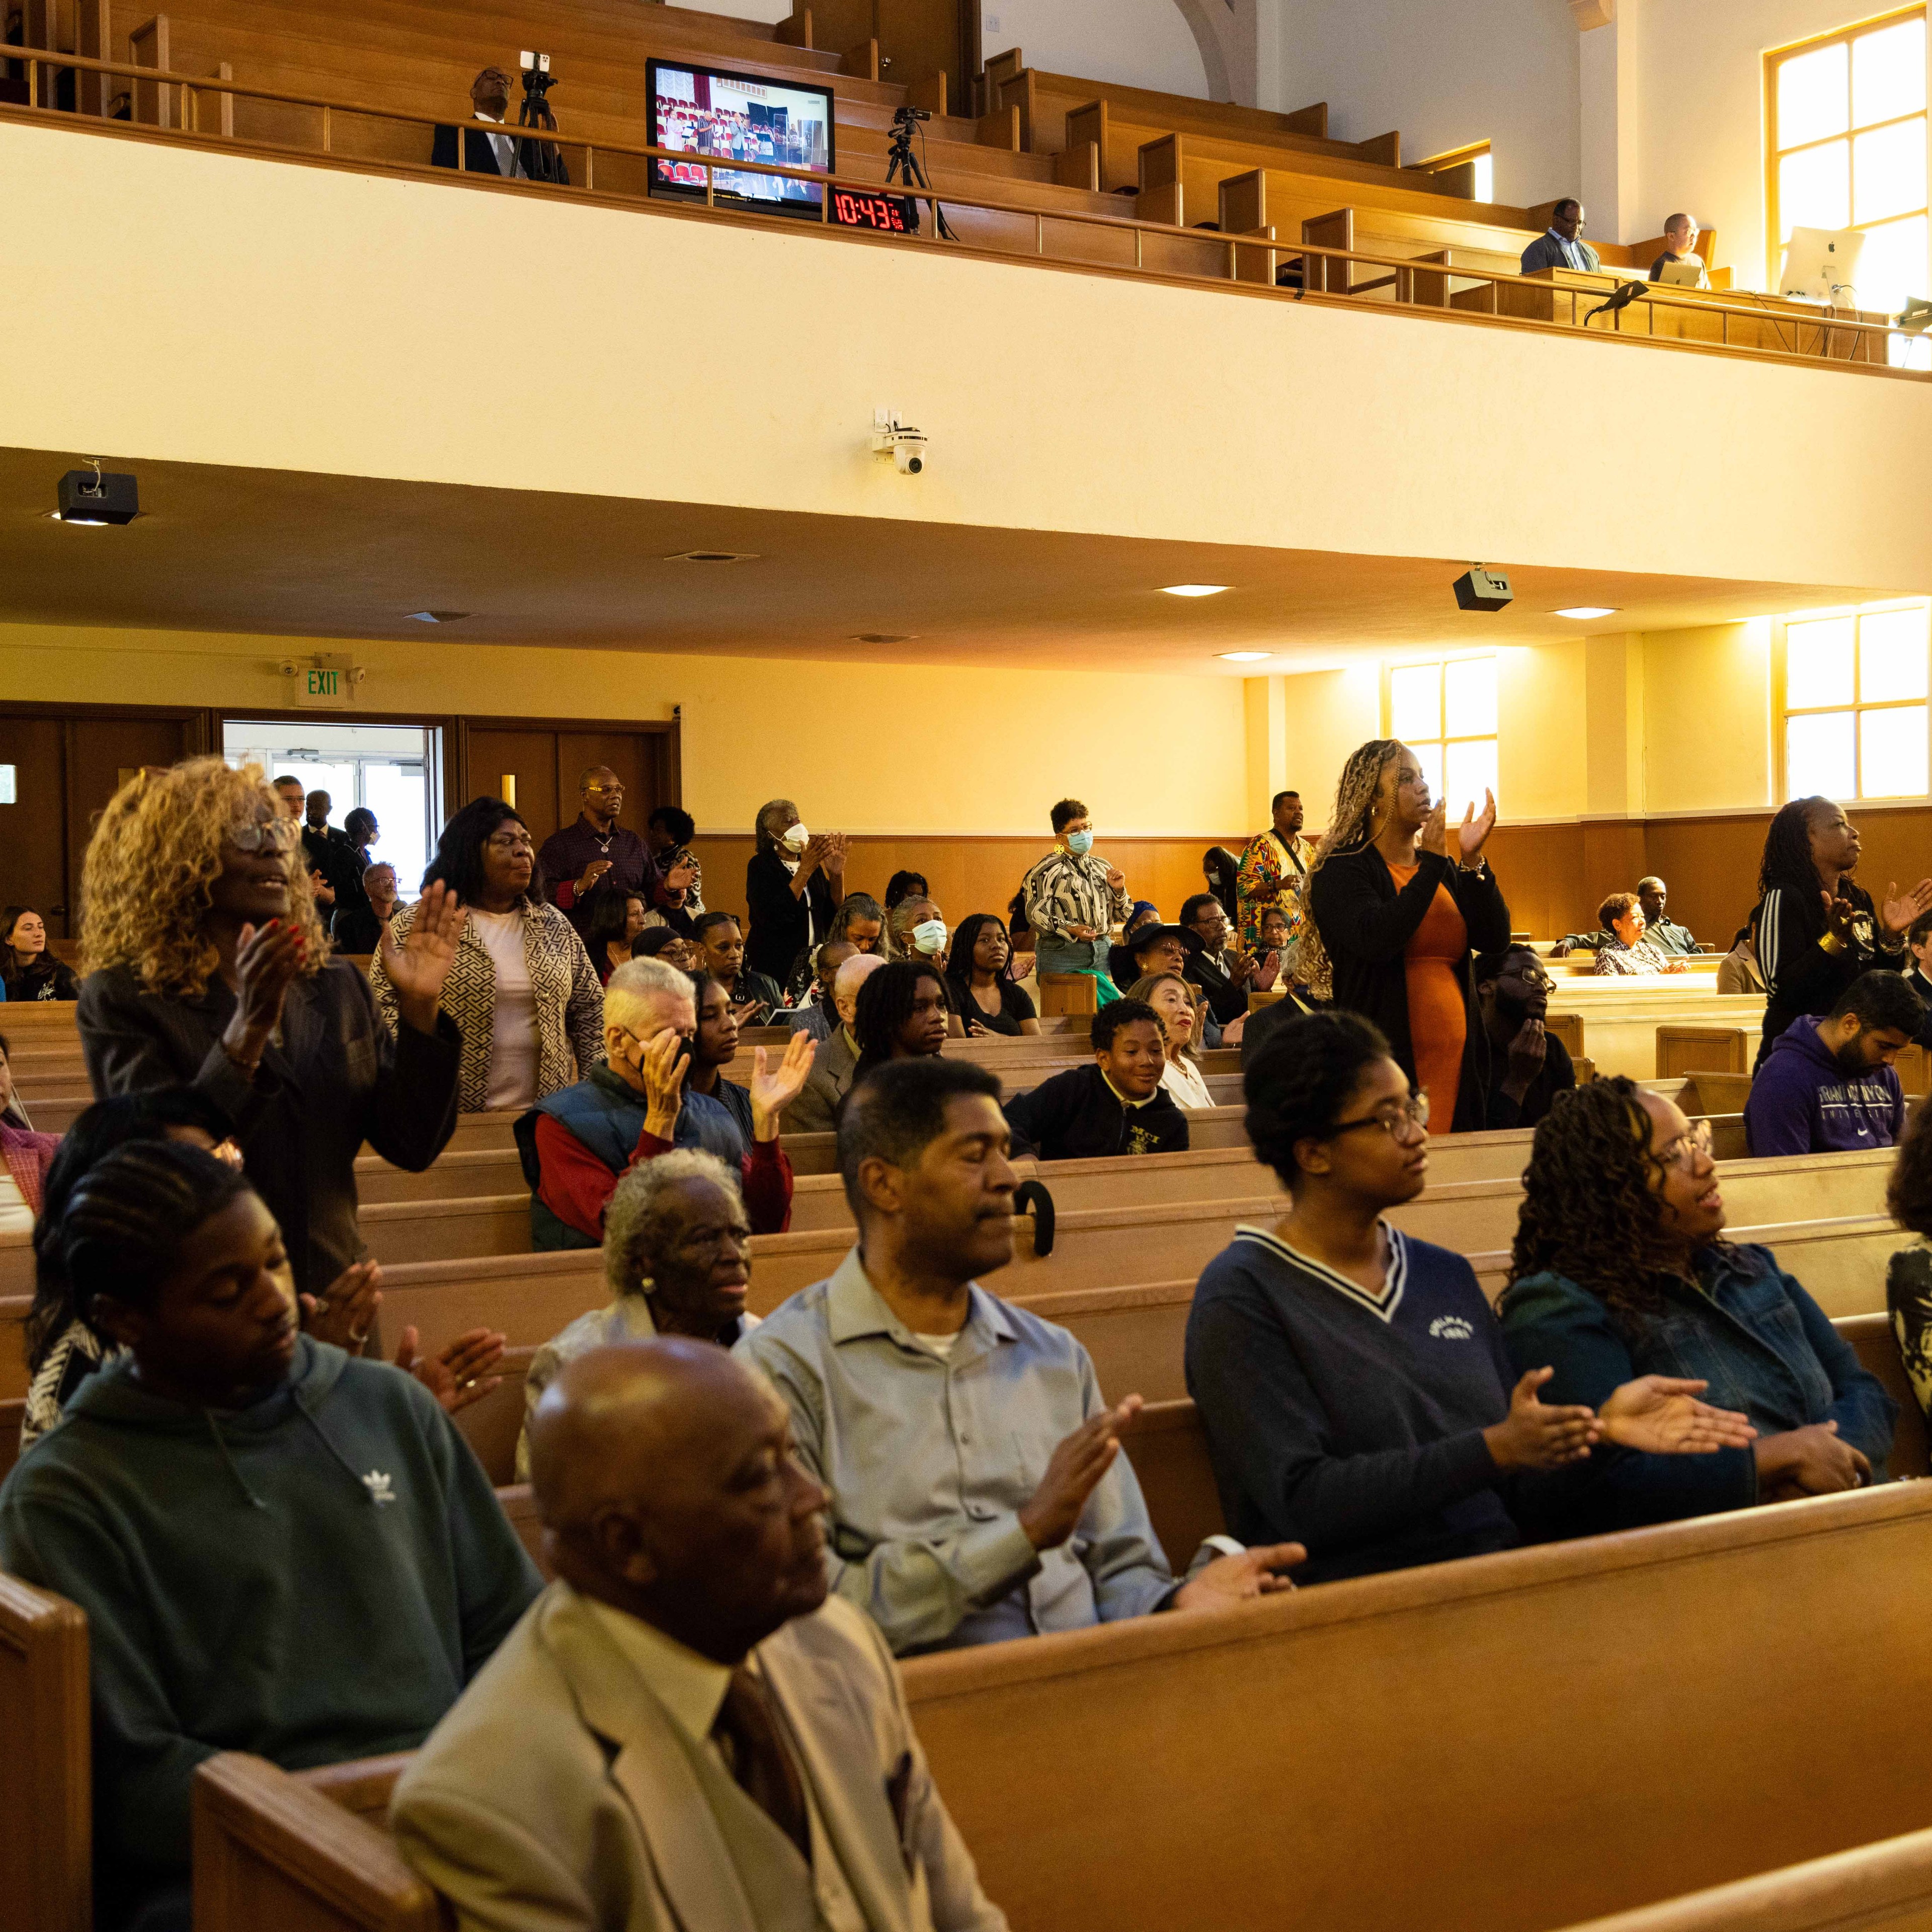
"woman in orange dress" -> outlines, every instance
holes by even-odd
[[[1361,746],[1347,761],[1327,832],[1310,866],[1310,905],[1317,941],[1333,967],[1335,1005],[1363,1013],[1382,1030],[1412,1083],[1430,1094],[1432,1119],[1448,1131],[1468,1131],[1484,1124],[1485,1095],[1467,1063],[1470,1041],[1480,1033],[1472,1013],[1472,955],[1508,944],[1510,913],[1482,852],[1496,817],[1492,794],[1480,815],[1471,807],[1460,827],[1451,828],[1413,752],[1396,740],[1376,740]]]

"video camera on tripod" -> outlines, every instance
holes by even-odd
[[[915,126],[932,118],[931,111],[906,104],[896,110],[889,147],[886,181],[888,186],[896,182],[929,190],[930,182],[912,145]],[[920,223],[917,198],[904,195],[896,198],[902,210],[908,232],[917,233]],[[937,200],[932,203],[937,232],[940,238],[950,240],[956,238]]]
[[[554,134],[557,124],[547,96],[554,82],[548,53],[524,50],[520,54],[524,96],[519,108],[518,125]],[[525,138],[518,142],[518,160],[527,178],[561,185],[569,185],[569,177],[560,143]]]

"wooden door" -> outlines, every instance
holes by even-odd
[[[62,723],[58,718],[0,716],[0,766],[12,766],[14,803],[0,803],[0,903],[33,906],[46,919],[50,938],[68,934],[64,781]]]
[[[505,797],[512,788],[504,781],[513,778],[515,806],[539,844],[559,827],[559,806],[555,732],[533,726],[470,724],[466,732],[467,756],[460,803],[480,796]]]
[[[581,776],[591,766],[608,765],[624,782],[626,794],[622,823],[640,832],[650,812],[660,804],[681,802],[676,725],[645,728],[507,719],[504,722],[466,721],[461,732],[461,799],[502,795],[502,779],[512,776],[516,782],[518,809],[538,843],[578,815]]]
[[[969,112],[974,57],[964,50],[966,8],[962,0],[874,0],[882,81],[910,87],[944,70],[948,76],[950,109],[956,115]]]

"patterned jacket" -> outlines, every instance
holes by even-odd
[[[1644,976],[1667,973],[1675,962],[1648,938],[1639,940],[1634,946],[1628,946],[1613,935],[1609,936],[1598,952],[1594,972],[1598,975]]]
[[[604,1060],[602,986],[583,944],[563,913],[545,903],[525,907],[524,954],[534,991],[539,1043],[537,1096],[539,1099],[575,1083]],[[462,1037],[458,1104],[463,1113],[487,1110],[495,999],[494,963],[466,914],[458,952],[438,1005],[459,1027]],[[400,1022],[396,996],[378,952],[372,963],[370,982],[382,1022],[393,1036]],[[391,931],[400,944],[412,928],[416,907],[400,908],[391,920]]]
[[[1126,920],[1132,904],[1125,887],[1116,891],[1108,881],[1108,862],[1091,852],[1083,856],[1058,848],[1036,863],[1028,873],[1022,890],[1028,923],[1033,932],[1063,938],[1071,926],[1091,926],[1104,938],[1113,926]]]

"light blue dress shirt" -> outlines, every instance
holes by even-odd
[[[946,1360],[914,1338],[872,1286],[855,1246],[832,1276],[794,1295],[733,1350],[770,1378],[789,1405],[799,1458],[831,1492],[826,1559],[830,1587],[872,1616],[896,1654],[974,1645],[1136,1616],[1163,1608],[1177,1587],[1124,1450],[1091,1496],[1072,1538],[1057,1549],[1036,1552],[1019,1522],[1059,1442],[1106,1406],[1088,1352],[1066,1330],[970,1286],[969,1318]]]

